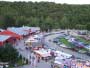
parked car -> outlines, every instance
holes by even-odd
[[[58,43],[58,39],[53,39],[54,44],[55,43]]]
[[[78,32],[79,35],[86,35],[88,33],[86,32]]]
[[[71,48],[71,50],[77,52],[79,50],[75,48]]]
[[[90,52],[86,52],[86,55],[90,56]]]
[[[82,50],[81,50],[77,51],[82,54],[85,54],[87,52]]]
[[[87,44],[83,47],[85,48],[89,50],[90,50],[90,45],[87,45]]]
[[[59,42],[57,43],[55,44],[58,45],[62,44],[63,43]]]

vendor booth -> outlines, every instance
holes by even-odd
[[[72,55],[59,51],[55,51],[56,55],[54,63],[55,65],[55,67],[60,67],[58,68],[62,67],[63,68],[64,65],[69,66],[70,66],[70,62],[68,62],[72,60],[71,59]]]
[[[59,51],[57,51],[55,52],[57,57],[63,57],[63,59],[66,59],[72,57],[72,55]]]
[[[6,41],[8,42],[12,44],[13,44],[18,40],[22,39],[23,37],[15,33],[8,30],[3,30],[5,31],[0,32],[0,35],[10,36],[10,38]]]
[[[32,43],[37,43],[39,41],[33,38],[34,37],[29,37],[25,42],[26,45],[32,46]]]
[[[49,59],[50,61],[51,56],[50,52],[52,52],[50,50],[42,48],[38,49],[40,50],[34,50],[34,52],[36,55],[38,57],[43,60],[47,62]]]
[[[47,57],[51,56],[50,52],[52,51],[46,49],[40,48],[42,49],[36,50],[33,51],[41,57]]]

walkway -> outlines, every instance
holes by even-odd
[[[36,67],[34,67],[30,65],[30,64],[19,67],[20,68],[51,68],[50,65],[50,63],[42,61],[36,65],[38,66]]]
[[[30,50],[26,50],[25,47],[24,40],[22,40],[18,42],[17,45],[16,47],[15,45],[15,47],[19,53],[20,55],[21,53],[22,57],[26,58],[26,59],[30,60],[30,58],[29,58],[31,53]],[[45,62],[41,60],[41,62],[39,63],[37,63],[37,67],[33,67],[36,68],[50,68],[50,63],[46,62]],[[27,65],[26,65],[18,67],[19,68],[34,68],[29,64]],[[37,43],[37,45],[38,45],[38,44]],[[16,68],[17,68],[17,67],[16,66]]]

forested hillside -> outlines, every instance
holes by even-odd
[[[57,4],[50,2],[38,2],[40,3],[34,2],[36,3],[30,2],[0,2],[0,26],[1,28],[5,28],[11,26],[20,26],[24,25],[33,26],[39,26],[43,29],[42,30],[46,29],[44,30],[55,28],[60,28],[65,29],[63,28],[69,29],[67,28],[74,29],[72,28],[81,29],[86,29],[87,24],[89,24],[90,22],[90,5],[73,5],[61,4]]]

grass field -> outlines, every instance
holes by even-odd
[[[61,38],[60,41],[61,42],[67,46],[71,48],[74,48],[75,46],[69,42],[68,41],[67,39],[63,38]]]
[[[85,39],[78,36],[76,38],[82,42],[84,42],[86,44],[90,44],[90,41],[86,40]]]
[[[60,41],[61,42],[67,46],[71,48],[77,49],[79,51],[83,51],[81,52],[86,51],[88,50],[84,48],[78,48],[73,44],[69,42],[68,41],[67,39],[63,38],[61,38]]]

